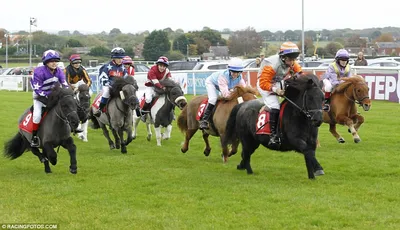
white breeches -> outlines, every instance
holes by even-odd
[[[105,98],[109,98],[110,96],[110,86],[103,86],[102,91],[102,97]]]
[[[205,81],[205,84],[208,96],[208,103],[215,105],[217,101],[218,95],[218,91],[215,86],[211,81],[211,80],[207,78]]]
[[[33,103],[33,118],[32,116],[33,123],[38,124],[40,123],[42,114],[42,108],[46,106],[41,102],[34,98],[37,97],[36,93],[33,93],[33,98],[34,96]]]
[[[324,87],[324,91],[326,92],[330,92],[332,91],[332,87],[333,87],[331,82],[327,79],[324,79],[323,81]]]
[[[259,92],[262,97],[263,103],[271,109],[280,109],[280,106],[279,102],[278,97],[275,93],[271,91],[267,91],[260,88],[259,83],[258,81],[257,83],[257,88]],[[278,82],[274,84],[273,87],[278,87],[276,88],[281,89],[281,84]]]
[[[154,87],[146,87],[145,92],[145,102],[147,103],[151,103],[151,102],[153,98],[156,94],[155,89],[154,91]]]

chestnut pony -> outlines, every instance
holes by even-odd
[[[232,109],[236,105],[242,102],[256,99],[257,90],[251,87],[235,86],[230,97],[225,99],[221,98],[218,99],[216,107],[211,120],[210,121],[210,129],[202,131],[203,139],[206,145],[203,153],[205,156],[209,156],[211,149],[208,139],[209,135],[220,137],[223,154],[222,152],[223,161],[226,162],[229,156],[234,154],[237,152],[238,142],[233,143],[232,146],[231,152],[228,151],[227,145],[223,145],[222,141],[225,131],[226,123]],[[204,100],[207,99],[207,95],[202,95],[193,98],[182,111],[177,120],[177,124],[179,128],[185,135],[185,140],[181,150],[185,154],[189,148],[189,142],[190,140],[199,128],[199,122],[196,118],[199,107]]]
[[[357,104],[362,107],[364,111],[368,111],[371,106],[371,101],[369,97],[369,89],[363,77],[355,75],[347,78],[341,78],[342,83],[341,83],[334,89],[332,93],[330,107],[330,112],[323,112],[323,119],[325,123],[329,123],[330,131],[339,143],[344,143],[345,139],[341,135],[337,133],[336,128],[336,124],[339,124],[348,126],[348,131],[352,134],[354,142],[357,143],[361,141],[361,139],[358,134],[358,130],[364,121],[364,117],[360,115],[357,111]]]

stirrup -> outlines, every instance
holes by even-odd
[[[32,139],[30,143],[31,147],[39,147],[40,146],[39,139],[36,135],[35,137],[32,137]]]
[[[209,129],[209,125],[208,121],[204,120],[200,122],[199,128],[200,130]]]
[[[92,114],[96,117],[100,117],[102,113],[100,109],[97,110],[97,111]]]
[[[329,112],[330,110],[330,105],[328,104],[324,104],[323,109],[322,110],[326,112]]]
[[[147,114],[144,114],[140,117],[141,121],[146,122],[147,116]]]

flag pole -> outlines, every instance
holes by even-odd
[[[32,21],[32,17],[30,17],[30,23],[29,38],[29,67],[32,67],[32,38],[31,31]]]

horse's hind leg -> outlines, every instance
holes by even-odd
[[[238,169],[242,169],[240,167],[246,168],[247,174],[253,174],[253,171],[250,164],[251,156],[258,147],[259,147],[260,143],[256,140],[251,137],[247,138],[243,138],[241,142],[242,144],[242,161],[237,167]]]
[[[187,152],[189,148],[189,144],[190,140],[197,131],[199,129],[187,129],[185,135],[185,139],[182,147],[181,148],[182,153],[186,153]]]
[[[146,137],[147,141],[151,141],[152,133],[151,128],[151,124],[150,123],[146,123],[147,135],[147,139]]]
[[[329,124],[330,128],[329,130],[331,133],[336,139],[339,143],[345,143],[345,139],[338,134],[336,130],[336,124],[331,124],[331,123]]]
[[[76,145],[75,145],[73,140],[72,137],[67,138],[69,139],[64,140],[62,144],[61,144],[64,148],[68,150],[70,157],[70,171],[72,174],[76,174],[77,172],[77,167],[76,150]]]
[[[43,155],[45,154],[42,154],[38,148],[32,148],[31,150],[34,155],[35,155],[39,158],[40,162],[44,164],[46,174],[47,173],[51,173],[51,169],[50,168],[48,159]]]
[[[168,140],[171,136],[172,129],[172,125],[171,124],[167,126],[165,130],[164,135],[162,135],[162,139],[164,140]]]
[[[133,115],[133,119],[132,134],[132,138],[135,139],[136,139],[137,135],[137,127],[140,121],[140,118],[135,115]]]
[[[222,149],[222,157],[223,163],[227,163],[228,159],[228,158],[230,155],[229,150],[227,145],[223,145],[223,141],[222,140],[224,139],[224,135],[220,135],[220,141]]]
[[[82,141],[87,142],[88,142],[87,136],[88,122],[89,121],[87,121],[83,123],[82,122],[81,127],[83,131],[82,133],[78,134],[78,136]]]
[[[161,146],[162,137],[161,130],[162,127],[160,125],[159,127],[155,127],[156,138],[157,142],[157,146]]]
[[[209,138],[209,134],[204,131],[203,130],[203,134],[202,136],[204,141],[206,145],[204,150],[203,152],[205,156],[209,156],[210,152],[211,152],[211,148],[210,146],[208,136]]]
[[[351,133],[353,137],[353,139],[355,143],[359,143],[361,140],[358,134],[352,119],[348,117],[342,116],[338,116],[339,119],[343,120],[343,123],[347,126],[348,126]]]

